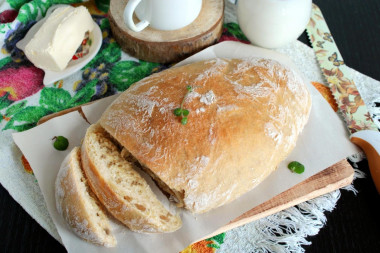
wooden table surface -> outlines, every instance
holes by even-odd
[[[346,252],[364,253],[380,252],[380,196],[377,192],[369,174],[367,162],[363,161],[359,165],[359,169],[368,174],[366,179],[358,179],[353,183],[358,192],[356,196],[352,192],[342,191],[342,195],[334,211],[326,213],[327,222],[318,235],[308,238],[312,245],[304,247],[307,252]],[[329,0],[313,0],[321,9],[343,57],[347,65],[379,81],[380,78],[380,0]],[[0,233],[1,237],[0,244],[0,252],[65,252],[64,248],[24,211],[20,205],[13,200],[5,189],[0,185]],[[302,34],[299,40],[309,45],[306,35]]]

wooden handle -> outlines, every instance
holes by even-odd
[[[265,202],[257,206],[231,221],[231,222],[214,232],[199,240],[206,239],[226,231],[253,221],[257,220],[308,200],[322,195],[348,185],[352,183],[354,174],[354,171],[350,164],[344,159],[300,183]]]
[[[371,175],[376,187],[379,194],[380,194],[380,132],[371,130],[364,130],[355,133],[351,135],[351,141],[355,144],[362,148],[366,155],[368,160]]]

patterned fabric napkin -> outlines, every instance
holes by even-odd
[[[93,0],[83,3],[76,0],[0,0],[0,114],[0,181],[16,201],[54,237],[60,239],[48,214],[38,185],[26,160],[15,146],[11,137],[11,132],[27,130],[35,126],[41,117],[124,91],[133,83],[153,73],[163,70],[171,66],[138,60],[122,52],[119,46],[112,37],[109,22],[106,16],[107,6],[106,1]],[[29,62],[21,50],[17,49],[15,45],[25,35],[29,28],[45,15],[48,8],[55,4],[82,4],[86,6],[101,29],[103,37],[103,42],[99,52],[88,64],[79,71],[64,79],[44,86],[42,82],[44,74],[42,70],[35,67]],[[339,191],[334,192],[252,223],[189,246],[183,252],[230,252],[231,248],[235,252],[259,251],[264,252],[270,251],[283,252],[303,251],[302,245],[308,244],[304,237],[316,234],[326,221],[323,212],[333,209],[339,197]],[[249,43],[236,22],[224,23],[223,34],[220,41],[231,40]],[[322,79],[318,78],[314,84],[334,107],[334,102],[328,89],[322,83]],[[233,16],[231,4],[226,2],[226,17]],[[296,43],[296,50],[306,50]]]
[[[70,108],[124,91],[133,83],[155,72],[168,68],[169,66],[150,62],[140,61],[123,53],[118,45],[112,37],[108,20],[104,12],[99,9],[94,1],[84,3],[101,29],[103,36],[103,42],[100,50],[94,59],[80,71],[67,78],[45,86],[42,82],[44,75],[43,71],[35,67],[30,63],[21,50],[16,47],[16,43],[24,37],[29,28],[45,15],[46,11],[54,4],[75,4],[82,1],[70,0],[35,1],[8,0],[0,5],[0,39],[1,43],[0,66],[0,108],[2,115],[0,119],[1,135],[14,131],[22,131],[35,127],[39,119],[46,115]],[[235,40],[242,39],[247,42],[236,24],[227,24],[224,29],[224,34],[221,41],[231,39]],[[205,249],[211,250],[217,248],[224,242],[224,233],[203,242]],[[20,157],[26,173],[34,174],[24,157]],[[30,177],[32,183],[39,187],[34,179]],[[100,6],[106,11],[104,5]],[[6,158],[1,156],[1,160]]]

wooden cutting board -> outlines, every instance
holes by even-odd
[[[352,183],[354,174],[354,171],[351,165],[344,159],[311,177],[282,193],[248,211],[236,218],[226,225],[209,235],[199,240],[199,241],[213,236],[234,228],[265,217],[301,203],[333,191],[348,185]]]
[[[275,213],[303,202],[314,198],[333,191],[352,183],[354,174],[354,171],[351,165],[344,159],[291,188],[241,215],[233,220],[228,224],[219,229],[213,233],[199,240],[205,239],[218,234],[253,221]],[[77,106],[60,112],[43,117],[37,124],[41,124],[51,119],[65,114],[70,112],[77,111],[85,118],[81,106]]]
[[[140,32],[134,32],[127,27],[123,20],[123,12],[128,0],[111,0],[108,15],[113,36],[123,50],[130,55],[145,61],[164,63],[178,62],[199,51],[217,42],[222,33],[224,10],[224,0],[203,0],[202,8],[197,18],[189,25],[180,29],[169,31],[164,31],[155,29],[148,27]],[[137,17],[134,17],[135,23],[139,23]]]

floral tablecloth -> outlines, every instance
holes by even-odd
[[[142,61],[125,54],[113,38],[106,14],[107,6],[103,1],[97,6],[94,0],[83,3],[75,0],[0,0],[0,114],[0,182],[31,216],[55,238],[60,241],[59,236],[48,214],[37,182],[27,162],[12,140],[11,132],[22,131],[35,127],[40,117],[124,91],[132,84],[146,76],[171,66]],[[101,48],[95,58],[79,71],[64,79],[44,86],[42,82],[44,75],[43,71],[33,66],[26,58],[22,51],[16,48],[16,44],[36,21],[42,18],[50,6],[57,4],[84,4],[88,8],[102,31],[103,41]],[[341,192],[336,191],[297,206],[189,246],[183,252],[298,252],[303,251],[302,245],[310,244],[305,238],[310,235],[315,235],[324,224],[325,220],[324,212],[333,210]],[[225,21],[221,40],[233,40],[249,43],[237,24],[234,6],[226,0]],[[314,61],[313,51],[298,41],[291,45],[278,50],[292,58],[298,66],[304,65],[303,59]],[[310,73],[308,77],[334,107],[334,103],[328,89],[323,84],[323,80],[317,65],[312,63],[313,67],[307,68]],[[356,72],[354,78],[368,84],[368,93],[373,94],[373,89],[380,86],[378,82]],[[375,118],[377,108],[372,106],[372,114]],[[371,99],[368,94],[366,101],[373,103]]]

